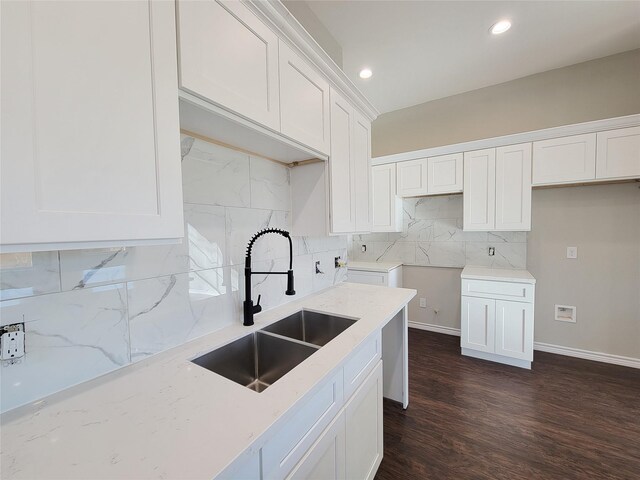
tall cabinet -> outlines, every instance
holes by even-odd
[[[329,166],[331,201],[330,207],[331,233],[365,232],[370,231],[372,214],[371,199],[370,123],[345,99],[335,90],[331,88],[330,105],[331,133],[331,143]]]
[[[23,1],[1,3],[2,66],[1,225],[0,241],[3,251],[25,251],[135,244],[181,238],[183,233],[176,54],[175,6],[169,2],[101,2]]]

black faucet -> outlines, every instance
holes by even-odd
[[[258,296],[257,304],[254,307],[251,295],[251,276],[254,274],[264,275],[277,274],[285,274],[288,276],[287,283],[287,287],[285,294],[290,296],[295,295],[292,265],[293,254],[292,249],[292,241],[289,232],[275,228],[268,228],[262,230],[254,235],[248,244],[245,262],[245,289],[244,314],[243,326],[250,326],[254,324],[253,317],[255,313],[259,313],[262,309],[260,302],[261,295]],[[253,245],[258,238],[269,233],[280,234],[289,240],[289,251],[290,255],[289,262],[289,269],[285,272],[252,272],[251,267],[251,254]]]

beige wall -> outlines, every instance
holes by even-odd
[[[532,230],[527,236],[527,267],[537,279],[535,340],[539,342],[636,358],[640,358],[640,190],[637,184],[620,184],[535,190],[533,194]],[[380,155],[598,119],[640,113],[640,50],[625,53],[541,74],[386,114],[374,122],[373,135],[374,155]],[[409,317],[411,321],[460,329],[460,269],[404,266],[404,287],[418,289],[418,296],[410,304]],[[578,323],[570,324],[553,321],[553,306],[557,303],[577,306]],[[566,246],[578,246],[578,260],[566,260]],[[419,308],[419,297],[427,298],[428,309]]]
[[[324,25],[320,21],[315,14],[310,8],[305,1],[299,0],[283,0],[283,4],[296,19],[325,51],[341,69],[343,65],[342,48]]]
[[[505,83],[433,101],[381,115],[372,125],[372,143],[373,157],[378,156],[539,129],[636,113],[640,112],[640,49],[526,77]]]
[[[537,278],[535,313],[535,341],[636,358],[640,358],[640,184],[619,184],[535,190],[533,194],[532,229],[528,236],[528,270]],[[554,303],[577,306],[577,324],[563,323],[554,320]],[[566,259],[566,246],[578,246],[578,259]]]

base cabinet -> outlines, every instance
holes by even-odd
[[[383,452],[383,443],[382,362],[378,362],[377,367],[364,382],[347,405],[345,411],[346,437],[346,479],[373,479],[382,460]]]
[[[461,313],[461,346],[463,355],[494,361],[524,368],[530,368],[533,359],[534,327],[534,284],[521,282],[474,279],[473,280],[462,278]]]

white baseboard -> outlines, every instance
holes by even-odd
[[[534,350],[556,354],[578,358],[640,369],[640,359],[599,352],[595,352],[586,350],[538,342],[534,342]],[[408,326],[412,328],[450,335],[457,336],[461,336],[460,329],[418,322],[409,321]]]
[[[460,329],[456,328],[436,325],[432,324],[428,324],[417,322],[408,321],[408,327],[423,330],[450,335],[457,336],[461,336]]]
[[[640,359],[599,352],[596,352],[580,349],[549,344],[546,343],[534,342],[534,350],[584,359],[640,369]]]

